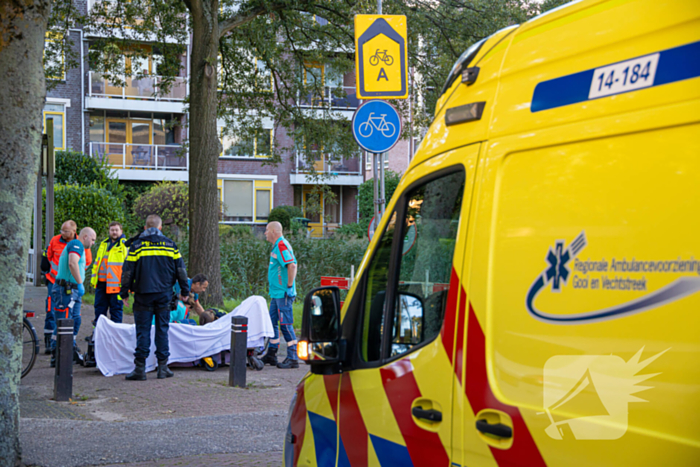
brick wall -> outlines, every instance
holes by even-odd
[[[66,148],[76,151],[82,151],[82,146],[81,137],[85,139],[85,151],[88,152],[88,148],[87,144],[88,138],[82,134],[82,130],[81,119],[85,119],[85,131],[87,134],[88,128],[88,115],[82,111],[81,90],[81,72],[80,65],[76,66],[78,67],[67,70],[64,81],[58,81],[55,87],[47,92],[47,98],[52,98],[70,99],[70,107],[65,107],[65,122]],[[76,55],[79,62],[80,59],[80,49],[82,45],[80,39],[80,34],[75,31],[70,31],[69,39],[73,42],[72,49]],[[86,73],[85,84],[87,87],[87,61],[84,66]],[[85,4],[85,2],[76,2],[79,3]]]

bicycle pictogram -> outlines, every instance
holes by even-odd
[[[385,120],[387,114],[383,114],[379,117],[374,117],[374,112],[371,112],[368,117],[367,121],[363,122],[359,127],[359,134],[364,138],[370,137],[375,129],[381,132],[384,137],[390,138],[395,134],[396,128],[392,123]]]
[[[369,61],[371,66],[377,66],[380,60],[388,66],[392,65],[394,61],[393,57],[388,54],[386,49],[382,51],[379,49],[377,49],[374,55],[370,57]]]

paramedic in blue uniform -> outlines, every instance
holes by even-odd
[[[175,376],[167,366],[169,355],[168,331],[170,316],[170,305],[173,294],[173,287],[176,281],[180,284],[180,300],[187,301],[189,294],[189,286],[185,264],[176,244],[162,233],[162,221],[159,216],[152,214],[147,217],[144,231],[138,236],[127,241],[129,249],[122,271],[120,296],[124,300],[128,299],[130,290],[135,294],[133,308],[137,339],[136,349],[134,353],[135,368],[125,379],[130,380],[146,380],[145,365],[150,352],[150,333],[152,323],[155,315],[155,335],[156,355],[158,362],[158,379]]]
[[[96,240],[96,233],[92,228],[86,227],[81,230],[78,238],[67,243],[60,256],[54,285],[52,289],[51,302],[56,319],[74,319],[74,330],[73,334],[74,340],[74,362],[80,351],[75,341],[81,325],[81,307],[82,297],[85,293],[84,284],[87,252]],[[52,347],[51,367],[55,367],[56,349],[55,343]],[[57,336],[57,327],[53,332],[53,341]]]
[[[292,305],[296,296],[295,281],[297,270],[297,263],[291,245],[283,236],[282,225],[278,222],[270,222],[267,226],[265,234],[267,240],[274,245],[270,257],[268,274],[269,290],[271,301],[269,312],[275,334],[269,345],[268,352],[263,358],[263,362],[284,369],[299,368],[296,352],[297,342],[293,326],[293,313]],[[278,325],[287,344],[287,357],[282,363],[278,363],[277,356],[280,340]]]

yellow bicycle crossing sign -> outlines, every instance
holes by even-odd
[[[407,28],[406,17],[402,15],[355,15],[355,34],[357,97],[361,99],[378,98],[404,99],[408,96],[407,73]]]

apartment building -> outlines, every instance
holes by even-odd
[[[160,54],[156,44],[140,43],[148,58],[137,58],[124,54],[125,67],[135,73],[140,71],[144,77],[140,79],[125,77],[125,86],[116,86],[90,68],[87,58],[91,43],[95,38],[77,29],[69,31],[81,65],[51,79],[57,84],[48,92],[44,112],[45,120],[54,120],[55,149],[69,149],[82,152],[92,157],[108,160],[120,180],[148,182],[171,181],[188,181],[190,163],[189,156],[183,144],[187,139],[187,115],[184,102],[188,94],[190,46],[182,57],[180,70],[168,92],[157,92],[164,78],[159,75]],[[313,165],[313,170],[327,175],[325,182],[334,193],[334,200],[322,199],[320,212],[305,211],[316,182],[299,154],[293,149],[282,155],[282,162],[276,165],[265,165],[274,147],[297,147],[285,129],[268,119],[264,124],[265,130],[251,141],[234,141],[222,134],[223,151],[218,162],[218,188],[223,208],[222,223],[265,226],[271,209],[280,205],[293,205],[301,207],[309,218],[312,236],[323,236],[345,223],[356,222],[358,214],[357,191],[364,178],[361,157],[343,159],[331,153],[320,151],[318,160]],[[323,96],[299,96],[296,105],[308,109],[330,108],[340,117],[350,120],[359,103],[355,97],[354,73],[349,73],[335,78],[321,70]],[[96,0],[77,0],[76,4],[86,12]],[[46,40],[63,40],[48,34]]]

